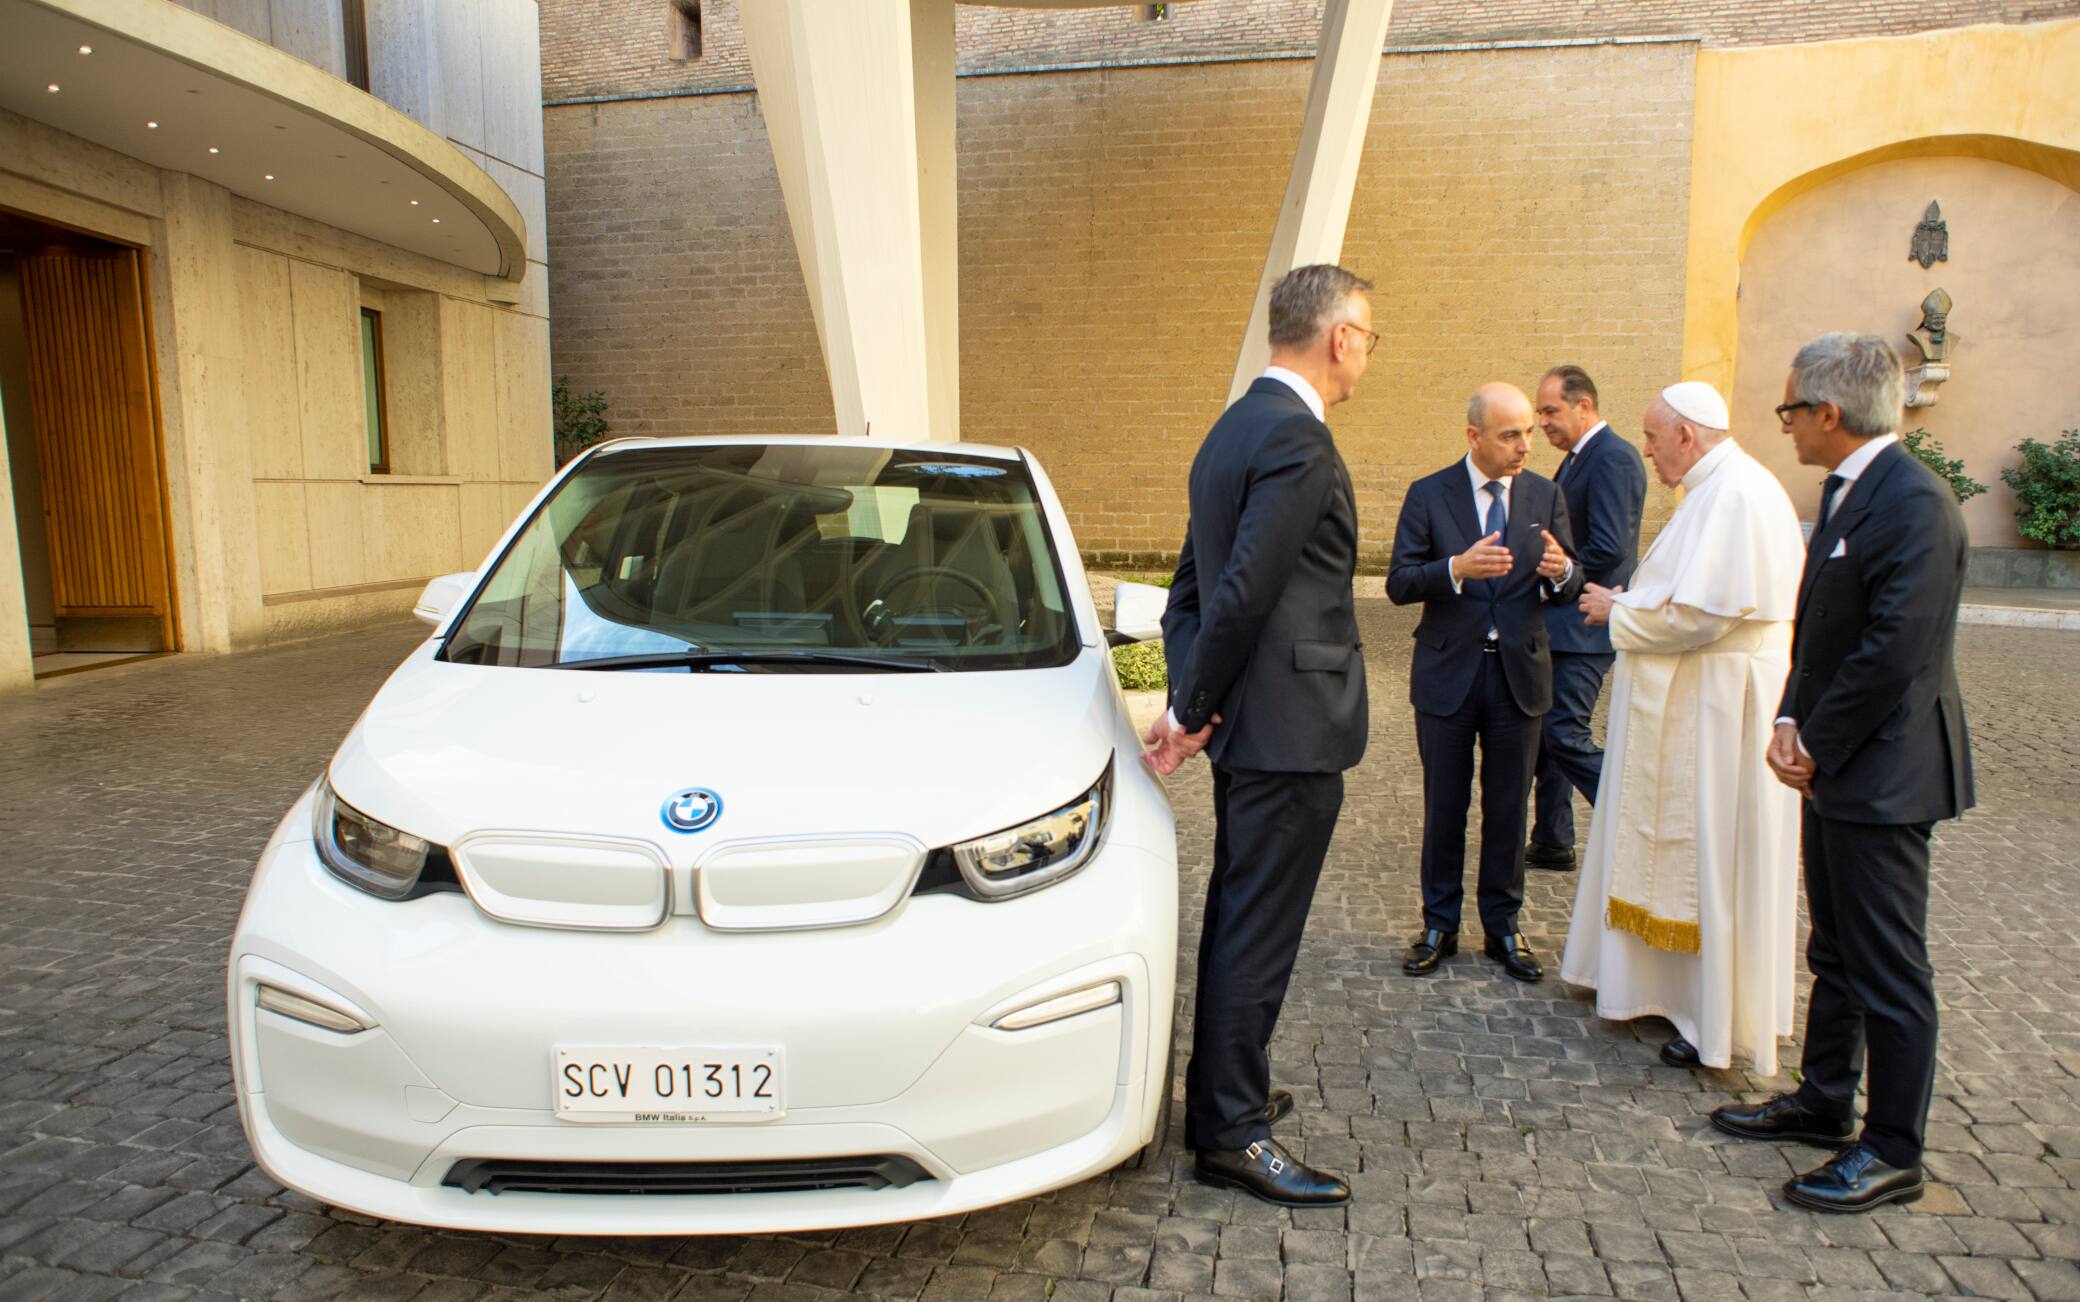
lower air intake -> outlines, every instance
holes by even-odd
[[[452,1165],[442,1184],[475,1193],[533,1192],[567,1194],[741,1194],[828,1190],[901,1188],[933,1177],[913,1160],[899,1155],[869,1155],[823,1159],[732,1162],[580,1162],[514,1159],[460,1159]]]

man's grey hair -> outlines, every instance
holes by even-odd
[[[1349,318],[1348,301],[1353,294],[1370,291],[1373,283],[1333,264],[1314,264],[1293,269],[1280,278],[1272,288],[1268,308],[1270,345],[1275,348],[1304,347],[1316,341],[1326,330]]]
[[[1900,357],[1883,337],[1835,331],[1812,341],[1800,349],[1792,362],[1792,390],[1801,402],[1835,404],[1843,427],[1858,437],[1868,438],[1896,431],[1901,420],[1905,394],[1905,381]]]

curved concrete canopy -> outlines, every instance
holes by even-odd
[[[525,226],[517,205],[489,175],[434,131],[317,67],[168,0],[0,0],[0,106],[163,169],[193,174],[253,200],[494,278],[517,281],[525,271]]]

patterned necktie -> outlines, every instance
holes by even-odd
[[[1491,495],[1491,502],[1486,513],[1483,529],[1486,534],[1500,534],[1506,529],[1507,517],[1503,497],[1506,486],[1502,481],[1492,480],[1483,486],[1485,491]]]
[[[1816,535],[1825,528],[1832,513],[1832,504],[1837,491],[1845,481],[1844,477],[1836,474],[1830,474],[1824,479],[1822,497],[1814,531]]]

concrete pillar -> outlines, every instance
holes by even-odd
[[[161,378],[162,419],[166,425],[174,545],[184,650],[220,653],[260,646],[265,640],[251,464],[241,383],[244,355],[229,191],[188,174],[163,173],[164,235],[150,253],[162,262],[166,298],[154,302]]]
[[[1276,281],[1296,266],[1338,262],[1381,64],[1382,52],[1393,0],[1326,0],[1303,130],[1232,380],[1229,401],[1235,401],[1268,363],[1268,298]]]
[[[0,408],[0,696],[34,688],[27,596],[23,576],[15,513],[25,507],[14,499],[6,436],[4,408]],[[26,508],[36,514],[40,528],[41,503],[30,503]]]
[[[740,8],[757,88],[828,371],[840,433],[898,440],[958,438],[957,268],[954,209],[953,90],[953,0],[763,0]]]

